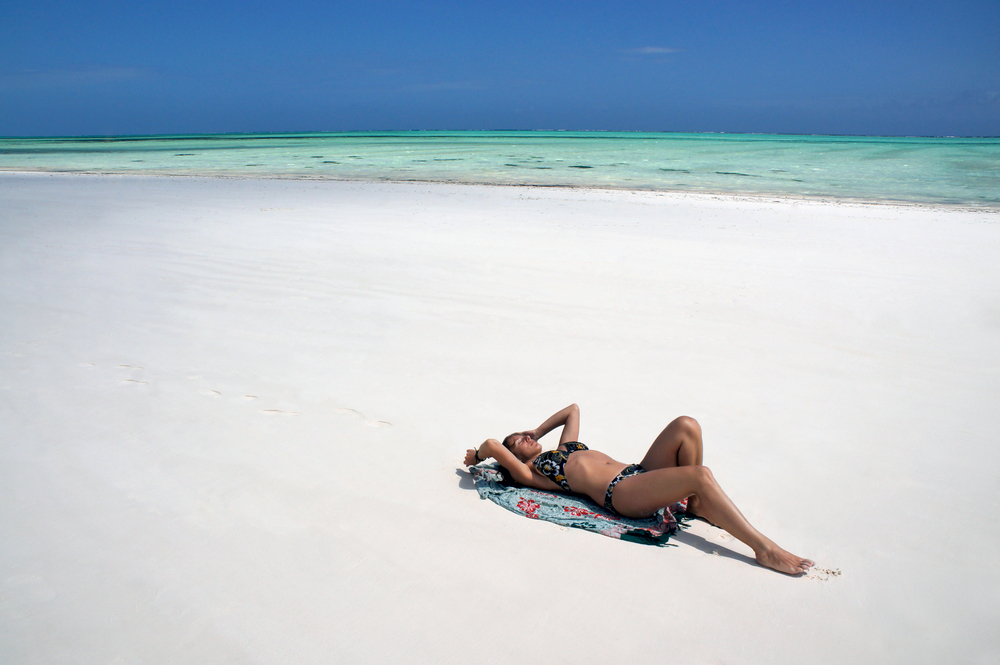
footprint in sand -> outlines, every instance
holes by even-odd
[[[200,390],[200,394],[213,397],[219,397],[222,393],[218,391],[214,390],[210,390],[206,389],[207,390]]]
[[[143,370],[146,368],[139,366],[134,366],[126,364],[118,364],[117,367],[119,369],[136,370]],[[136,379],[124,379],[121,383],[147,384],[147,382],[142,380]]]
[[[366,417],[360,412],[353,409],[341,407],[334,409],[335,413],[348,416],[359,419],[365,419]],[[392,426],[392,423],[386,421],[370,419],[366,419],[364,423],[368,426],[377,428],[381,427]]]
[[[299,415],[299,412],[279,410],[280,409],[262,409],[261,412],[267,415]]]
[[[833,569],[820,568],[814,567],[804,576],[810,579],[815,579],[819,581],[827,581],[833,578],[840,577],[842,572],[839,568]]]
[[[242,397],[247,400],[252,400],[257,399],[257,396],[255,395],[243,395]]]

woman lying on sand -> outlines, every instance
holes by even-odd
[[[523,485],[541,490],[583,494],[612,512],[628,517],[643,518],[688,497],[688,512],[724,529],[751,548],[761,565],[792,575],[804,573],[815,563],[787,552],[754,528],[723,491],[708,468],[702,465],[702,433],[696,420],[683,416],[674,420],[661,432],[639,464],[627,465],[577,442],[580,416],[578,405],[572,404],[549,418],[536,429],[512,434],[501,443],[489,438],[477,449],[468,449],[464,464],[470,466],[491,457],[496,459],[512,479]],[[563,426],[558,449],[544,452],[538,440],[554,429]]]

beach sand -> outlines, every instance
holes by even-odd
[[[1000,660],[1000,568],[997,563],[1000,445],[1000,217],[995,212],[681,194],[512,187],[7,173],[0,176],[0,652],[5,663],[114,662],[380,663],[384,662],[985,663]],[[573,401],[582,409],[581,440],[625,462],[638,461],[659,431],[678,414],[696,417],[704,428],[706,463],[749,520],[783,547],[817,561],[817,573],[794,579],[756,566],[749,549],[716,528],[698,522],[664,549],[634,544],[519,517],[479,498],[460,462],[467,447],[532,426]]]

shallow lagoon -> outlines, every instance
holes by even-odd
[[[424,132],[244,134],[172,136],[0,139],[0,170],[368,180],[402,180],[730,193],[994,207],[1000,206],[1000,138],[871,137],[581,132],[485,132]]]

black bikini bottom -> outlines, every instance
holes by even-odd
[[[612,499],[614,489],[618,482],[625,478],[643,473],[645,471],[640,464],[631,464],[623,469],[611,482],[607,488],[604,503],[604,507],[615,514],[619,514],[614,508]]]

